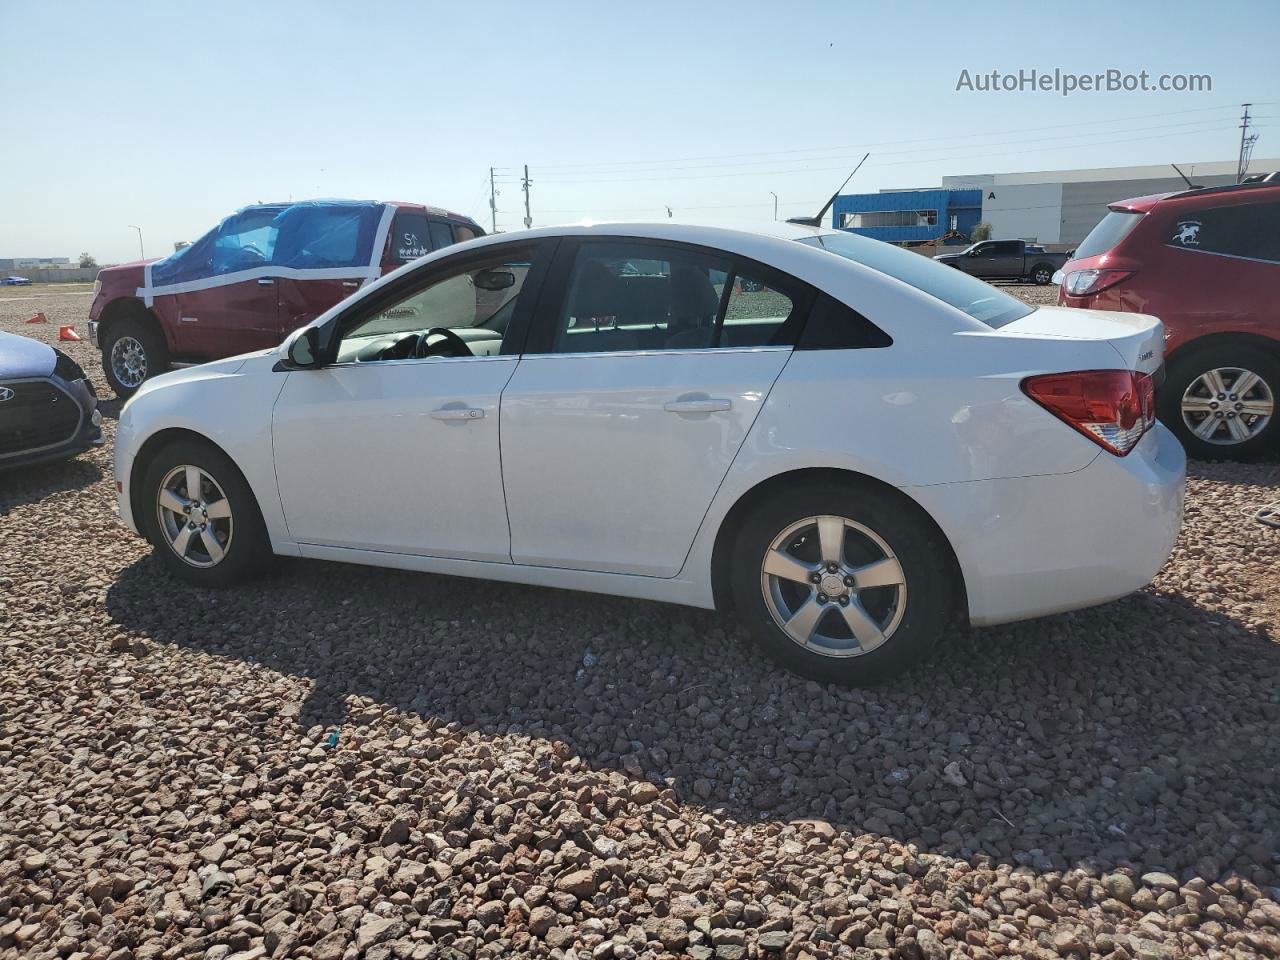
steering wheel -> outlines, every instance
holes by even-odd
[[[429,339],[434,335],[440,335],[448,349],[447,355],[455,357],[468,357],[474,355],[465,341],[450,329],[439,327],[428,329],[419,339],[415,356],[422,358],[436,355],[435,348],[441,346],[441,343],[429,344]]]

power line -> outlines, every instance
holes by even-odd
[[[1104,124],[1234,109],[1234,105],[1222,104],[1216,106],[1097,120],[1053,124],[1037,127],[1025,127],[965,134],[956,134],[854,145],[823,147],[807,147],[773,151],[759,151],[731,154],[708,154],[679,158],[653,158],[640,160],[604,161],[574,164],[545,164],[542,168],[546,170],[579,170],[583,168],[623,166],[637,166],[705,160],[735,159],[745,157],[761,157],[830,151],[849,152],[868,148],[987,137]],[[1084,134],[1088,136],[1124,132],[1099,130]],[[1272,103],[1280,101],[1255,101],[1255,105],[1262,103]],[[877,155],[884,155],[883,151],[876,149]]]
[[[767,170],[725,171],[709,174],[681,174],[650,176],[635,176],[550,179],[543,181],[556,184],[664,182],[675,180],[697,180],[747,176],[768,176],[817,173],[847,170],[847,165],[823,167],[786,167]],[[1188,133],[1206,132],[1219,127],[1216,122],[1206,127],[1194,130],[1181,130],[1168,133],[1067,144],[1061,146],[1074,148],[1163,139]],[[1004,150],[993,153],[965,153],[945,155],[930,155],[926,160],[913,162],[925,163],[959,160],[972,160],[1041,152],[1044,147],[1033,147],[1022,150]],[[910,166],[913,161],[895,161],[890,165],[878,161],[872,166]],[[903,151],[908,155],[917,155],[925,151]],[[983,149],[997,144],[982,145]]]

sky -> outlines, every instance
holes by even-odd
[[[1280,155],[1280,3],[1266,2],[981,2],[644,2],[285,2],[0,2],[0,257],[75,256],[86,250],[102,264],[137,259],[140,225],[147,256],[161,256],[249,202],[325,197],[426,202],[470,215],[489,230],[489,168],[498,168],[498,229],[520,229],[524,215],[520,177],[528,164],[533,225],[596,220],[680,220],[738,227],[772,219],[776,192],[779,216],[813,215],[867,151],[871,155],[845,192],[938,185],[944,175],[1235,159],[1241,103],[1255,103],[1258,159]],[[963,76],[1055,69],[1070,73],[1209,74],[1208,91],[984,91],[957,88]]]

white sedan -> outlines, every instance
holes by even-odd
[[[162,375],[145,383],[123,410],[114,453],[120,512],[173,573],[197,585],[225,586],[260,571],[274,555],[321,558],[735,610],[765,649],[789,668],[822,681],[870,683],[920,660],[953,620],[990,625],[1106,602],[1148,584],[1167,557],[1180,527],[1185,469],[1182,447],[1154,418],[1152,394],[1161,371],[1162,325],[1152,317],[1026,305],[981,281],[910,252],[843,232],[779,224],[765,234],[664,224],[567,227],[485,237],[422,258],[368,286],[271,350]]]

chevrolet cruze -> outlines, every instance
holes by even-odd
[[[1153,414],[1153,392],[1161,373],[1162,325],[1151,316],[1029,306],[987,284],[910,252],[846,233],[784,224],[760,233],[664,224],[566,227],[487,237],[435,252],[376,281],[270,350],[163,375],[144,383],[122,412],[114,457],[121,515],[174,574],[199,585],[224,586],[254,575],[275,555],[328,559],[736,610],[766,651],[810,678],[845,683],[873,682],[921,659],[952,620],[991,625],[1105,602],[1148,584],[1170,551],[1181,522],[1185,454]]]

